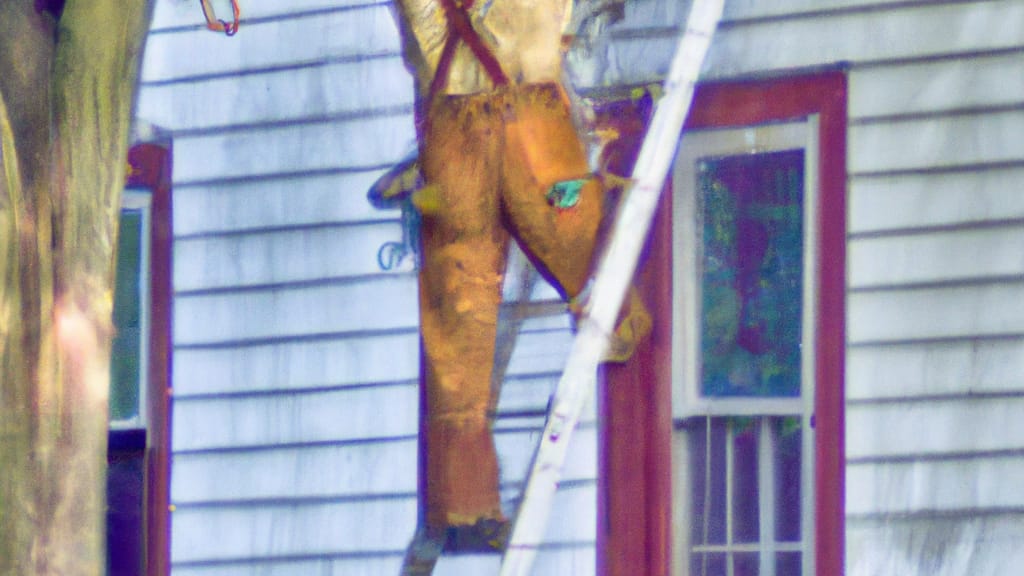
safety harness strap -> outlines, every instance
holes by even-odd
[[[473,0],[440,0],[447,20],[448,35],[440,57],[435,75],[431,83],[428,101],[432,101],[443,89],[447,83],[451,64],[459,41],[465,42],[484,69],[494,86],[508,85],[509,81],[496,58],[473,27],[467,10],[472,7]]]

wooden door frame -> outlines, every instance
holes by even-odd
[[[817,575],[843,574],[845,535],[845,423],[844,418],[847,74],[841,69],[792,76],[701,84],[697,89],[685,129],[740,127],[818,116],[819,162],[818,262],[816,325],[815,464],[815,558]],[[672,308],[672,247],[671,188],[667,185],[638,272],[638,285],[655,319],[653,333],[627,365],[606,367],[603,374],[600,397],[597,564],[599,576],[668,576],[672,561],[672,356],[671,328]],[[609,104],[599,116],[618,128],[622,136],[611,156],[612,166],[619,174],[630,172],[651,107],[642,99]]]

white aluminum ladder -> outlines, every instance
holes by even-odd
[[[591,296],[578,324],[578,329],[565,370],[558,384],[545,428],[538,447],[500,571],[500,576],[528,576],[547,527],[548,517],[567,454],[570,441],[581,411],[596,383],[597,368],[604,354],[650,226],[664,182],[673,160],[683,125],[691,103],[696,83],[714,32],[721,17],[724,0],[695,0],[665,82],[663,98],[657,103],[650,127],[642,145],[631,179],[633,184],[615,222],[610,241],[596,273]]]

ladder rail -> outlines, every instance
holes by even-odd
[[[509,544],[502,562],[500,576],[528,576],[545,533],[549,515],[571,438],[583,407],[596,384],[597,367],[603,356],[653,218],[664,181],[674,157],[679,137],[692,100],[695,86],[713,34],[721,17],[724,0],[696,0],[692,7],[665,83],[664,95],[657,105],[633,172],[633,185],[618,215],[609,244],[597,270],[591,297],[580,321],[567,364],[558,385],[546,425],[535,455]]]

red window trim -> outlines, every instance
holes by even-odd
[[[815,477],[815,541],[816,574],[830,576],[844,573],[845,440],[844,435],[846,161],[847,77],[841,70],[790,77],[705,84],[697,88],[686,128],[739,127],[819,115],[819,238],[816,324]],[[600,395],[601,430],[598,491],[598,574],[603,576],[668,575],[671,570],[672,547],[671,408],[671,325],[662,319],[671,318],[671,193],[664,193],[638,275],[638,284],[656,320],[653,334],[627,365],[606,368]],[[642,135],[636,128],[642,113],[635,107],[619,102],[608,115],[619,127],[625,149],[616,159],[620,173],[633,161]]]
[[[152,192],[151,204],[150,268],[151,324],[149,350],[148,394],[150,419],[147,431],[149,435],[146,457],[145,551],[146,575],[169,575],[170,557],[170,523],[169,504],[171,408],[172,324],[172,231],[171,148],[170,143],[143,143],[131,147],[128,153],[128,162],[131,169],[127,179],[127,186],[146,188]]]

